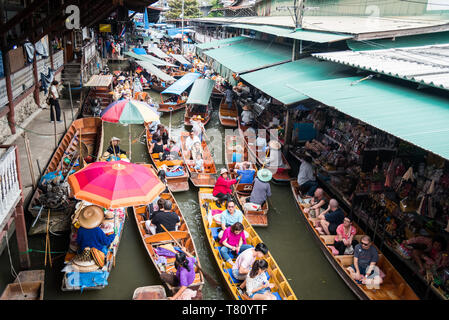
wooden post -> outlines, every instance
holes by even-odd
[[[57,136],[56,123],[55,106],[53,105],[54,106],[50,106],[51,111],[53,115],[54,130],[54,134],[55,150],[57,147]]]
[[[65,112],[64,111],[62,112],[63,116],[64,123],[65,131],[67,131],[67,126]]]
[[[32,181],[33,189],[34,191],[36,188],[36,184],[34,172],[34,169],[32,161],[32,157],[29,144],[29,140],[25,131],[23,134],[24,141],[25,143],[25,148],[27,156],[30,173]]]

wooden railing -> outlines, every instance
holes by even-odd
[[[18,176],[16,153],[17,146],[10,146],[3,155],[0,156],[0,225],[2,225],[5,219],[9,213],[16,205],[21,196],[20,184]]]

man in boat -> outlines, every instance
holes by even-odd
[[[216,202],[217,207],[221,207],[223,201],[228,201],[231,197],[232,192],[231,185],[235,184],[239,180],[235,179],[229,179],[228,174],[228,172],[226,168],[222,168],[220,171],[220,176],[218,177],[212,192],[213,196],[218,198]]]
[[[164,225],[168,231],[176,231],[180,224],[180,220],[178,215],[174,212],[172,212],[172,202],[169,200],[165,200],[163,205],[163,209],[153,214],[151,221],[151,225],[155,226],[156,233],[165,232],[161,225]]]
[[[122,150],[119,145],[120,141],[120,139],[116,137],[112,137],[110,141],[110,145],[107,149],[107,152],[113,155],[115,155],[126,154],[126,151]]]
[[[254,120],[254,115],[252,111],[251,112],[251,107],[248,105],[244,105],[242,108],[243,110],[241,114],[242,125],[247,126],[253,125],[252,124]]]
[[[227,105],[230,110],[232,108],[233,98],[233,94],[232,87],[229,85],[228,85],[225,92],[225,102]]]
[[[197,142],[201,144],[201,141],[198,136],[194,134],[193,130],[192,130],[189,132],[189,136],[186,138],[185,143],[185,147],[188,154],[186,156],[187,160],[191,158],[191,151],[195,143],[197,143]]]
[[[235,203],[233,200],[229,200],[227,203],[226,207],[227,209],[223,211],[220,215],[221,225],[221,230],[218,235],[218,237],[220,240],[223,234],[223,233],[226,229],[227,228],[231,226],[237,222],[242,223],[243,219],[243,213],[237,208]]]
[[[78,251],[79,253],[83,252],[85,248],[95,248],[101,251],[106,255],[109,245],[115,240],[115,233],[109,234],[111,235],[106,235],[100,227],[101,224],[104,220],[105,216],[102,208],[95,205],[85,207],[79,214],[78,221],[80,226],[77,233],[77,243],[79,247]]]
[[[262,242],[257,244],[254,248],[249,248],[239,254],[232,268],[232,273],[233,277],[239,280],[243,281],[237,289],[243,289],[245,286],[245,280],[247,275],[250,271],[253,264],[256,259],[263,259],[268,253],[268,249],[266,245]]]
[[[324,197],[324,192],[322,188],[317,188],[314,193],[314,197],[307,199],[304,200],[306,206],[309,206],[305,208],[304,207],[304,212],[308,213],[310,218],[314,218],[316,217],[327,207],[325,198]]]
[[[312,158],[309,156],[305,156],[304,159],[300,159],[301,163],[297,179],[298,184],[300,188],[301,193],[305,192],[305,195],[311,197],[314,193],[318,185],[315,177],[314,170],[312,164]]]
[[[239,182],[241,184],[252,184],[254,180],[255,173],[255,169],[251,169],[251,163],[246,161],[241,163],[236,163],[235,166],[234,171],[238,174],[236,175],[241,176],[241,178]]]
[[[195,135],[199,137],[200,141],[202,141],[203,136],[204,126],[202,122],[201,121],[203,118],[199,115],[195,115],[190,119],[190,123],[192,126],[192,131],[193,131]]]
[[[320,234],[332,235],[336,235],[336,230],[339,225],[343,223],[344,219],[344,213],[339,207],[338,201],[336,199],[332,199],[329,201],[329,205],[327,209],[317,216],[318,220],[314,224],[315,227]]]
[[[260,210],[264,204],[271,195],[271,187],[269,183],[272,177],[272,174],[270,170],[264,168],[258,171],[255,180],[253,188],[250,197],[246,198],[247,203],[244,204],[244,210]]]
[[[364,284],[375,284],[380,285],[382,282],[379,269],[376,265],[379,258],[378,253],[376,249],[372,244],[371,238],[367,235],[365,235],[360,239],[360,243],[355,246],[354,251],[354,257],[353,264],[349,267],[347,269],[353,279]]]

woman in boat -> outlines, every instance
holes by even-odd
[[[353,239],[357,231],[353,225],[352,227],[352,222],[349,217],[345,217],[342,224],[339,225],[336,230],[337,236],[335,237],[334,246],[339,252],[339,255],[349,254],[353,254],[354,248],[358,243],[357,241]]]
[[[245,280],[247,276],[250,271],[253,264],[257,259],[261,259],[265,257],[268,253],[268,247],[262,242],[257,244],[254,248],[250,248],[246,250],[241,252],[238,256],[232,268],[232,273],[233,277],[244,282],[237,288],[242,290],[245,286]]]
[[[192,131],[193,131],[195,135],[199,137],[200,141],[202,141],[203,136],[204,126],[202,122],[201,121],[203,118],[199,115],[194,115],[190,120],[190,122],[192,126]]]
[[[120,154],[125,154],[126,156],[126,151],[122,150],[119,145],[120,141],[120,139],[116,137],[112,137],[110,141],[110,145],[107,149],[107,152],[111,154],[112,155],[120,156]]]
[[[237,255],[253,246],[246,244],[246,238],[244,230],[244,226],[239,222],[237,222],[225,229],[219,243],[223,245],[220,248],[220,252],[224,260],[228,263],[233,266],[234,264],[230,255],[231,252]]]
[[[276,300],[276,298],[271,292],[271,290],[275,285],[269,282],[265,272],[268,268],[268,264],[266,260],[256,260],[253,264],[251,270],[246,278],[246,291],[249,297],[253,300]]]
[[[255,179],[253,189],[250,196],[245,200],[247,201],[244,205],[244,210],[258,210],[263,207],[265,202],[271,195],[271,187],[269,183],[272,177],[272,172],[265,168],[258,171]]]
[[[162,193],[168,193],[169,191],[169,190],[167,185],[166,174],[165,170],[159,170],[158,174],[157,175],[159,179],[166,187]]]
[[[172,297],[168,297],[169,300],[176,300],[182,298],[183,294],[194,281],[195,279],[195,267],[196,259],[185,250],[182,250],[185,252],[180,252],[176,254],[175,261],[176,274],[170,273],[161,273],[161,279],[165,282],[172,286],[176,287],[180,287],[178,291]],[[199,291],[196,291],[195,299],[201,299]],[[186,252],[189,256],[187,257]]]
[[[445,252],[447,244],[446,240],[441,236],[437,235],[432,238],[428,237],[420,236],[412,238],[403,242],[405,246],[409,246],[413,248],[411,255],[414,260],[418,265],[420,274],[425,274],[425,269],[429,269],[431,266],[435,266],[437,270],[448,266],[449,262],[449,256],[447,252]]]
[[[156,131],[161,137],[164,145],[167,145],[169,138],[167,129],[162,124],[158,124]]]
[[[219,176],[213,189],[213,196],[217,197],[216,206],[221,207],[223,202],[230,199],[232,192],[231,186],[237,182],[240,177],[238,177],[238,179],[229,179],[228,176],[228,172],[226,168],[222,168],[220,171],[220,176]]]
[[[157,135],[156,142],[151,144],[150,149],[150,154],[160,154],[164,152],[164,145],[162,139],[162,137],[158,136]]]
[[[193,133],[195,132],[191,131],[190,131],[188,136],[185,141],[185,155],[186,159],[190,159],[192,155],[192,152],[191,152],[195,143],[197,143],[197,142],[201,144],[201,142],[198,136]]]

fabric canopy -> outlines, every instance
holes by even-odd
[[[320,61],[314,58],[309,57],[291,62],[259,70],[241,75],[242,79],[265,93],[286,105],[294,103],[309,98],[303,94],[288,87],[287,84],[296,83],[306,83],[312,81],[316,81],[344,77],[350,75],[349,73],[352,69],[346,66],[324,61]]]
[[[189,65],[192,63],[188,61],[184,56],[176,54],[171,54],[172,57],[177,60],[177,61],[183,65]]]
[[[209,100],[214,86],[215,85],[215,81],[210,79],[197,79],[194,83],[190,92],[188,99],[186,103],[191,104],[208,105]]]
[[[312,82],[306,84],[302,83],[293,83],[290,87],[316,100],[333,107],[344,113],[428,151],[449,160],[449,99],[427,93],[381,80],[372,80],[359,81],[361,77],[344,78]]]
[[[146,55],[147,53],[145,49],[143,48],[133,48],[133,52],[140,55]]]
[[[175,65],[169,63],[163,60],[157,58],[150,55],[144,54],[139,55],[132,52],[125,52],[125,55],[127,55],[135,59],[149,62],[157,66],[168,66],[175,67]]]
[[[147,72],[151,74],[164,81],[169,82],[177,80],[173,77],[165,73],[158,68],[154,65],[149,62],[143,61],[139,61],[139,60],[135,62],[143,67]]]
[[[163,59],[168,58],[169,58],[169,55],[168,55],[159,48],[156,46],[149,46],[147,50],[150,53],[152,53],[159,57]]]
[[[183,76],[170,86],[161,93],[164,94],[174,94],[181,95],[186,89],[192,85],[192,84],[197,78],[201,76],[201,75],[202,74],[194,72],[196,73],[188,73]]]

